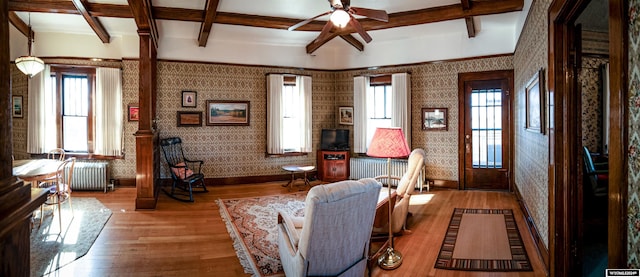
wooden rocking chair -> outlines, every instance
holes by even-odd
[[[188,202],[193,202],[193,192],[206,192],[208,191],[205,185],[204,176],[201,172],[203,161],[199,160],[190,160],[185,157],[183,152],[181,139],[177,137],[162,139],[160,142],[166,161],[170,169],[170,173],[172,177],[173,181],[170,192],[163,188],[163,191],[169,196],[177,200]],[[201,188],[201,190],[194,191],[193,188]]]

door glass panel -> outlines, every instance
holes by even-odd
[[[472,164],[473,168],[502,168],[502,113],[501,115],[502,108],[501,104],[502,91],[498,88],[493,89],[476,89],[472,90],[471,98],[472,144]]]

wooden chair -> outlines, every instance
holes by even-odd
[[[57,148],[50,150],[47,155],[47,159],[56,159],[56,154],[58,157],[57,159],[61,161],[65,160],[65,153],[64,149],[60,148]]]
[[[203,161],[201,160],[190,160],[185,157],[182,147],[182,140],[178,137],[173,137],[160,140],[160,144],[162,149],[167,163],[170,169],[170,173],[173,180],[170,192],[163,188],[163,191],[169,196],[177,200],[188,202],[193,202],[193,192],[206,192],[208,191],[205,185],[204,176],[201,172]],[[194,191],[194,187],[202,189]],[[177,192],[176,188],[182,190]]]
[[[62,231],[62,223],[61,204],[65,202],[69,202],[69,207],[73,216],[73,210],[71,200],[71,186],[76,158],[73,157],[66,160],[61,164],[59,166],[55,178],[49,179],[39,184],[39,188],[44,188],[48,190],[48,194],[47,199],[41,207],[40,225],[42,225],[44,214],[44,206],[57,206],[60,230]]]

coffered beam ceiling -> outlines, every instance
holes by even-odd
[[[90,15],[86,7],[88,3],[87,0],[72,0],[72,1],[76,8],[78,12],[82,15],[89,25],[94,31],[99,38],[100,38],[103,43],[110,43],[110,36],[101,23],[98,18]]]
[[[205,6],[205,11],[204,20],[201,24],[201,26],[198,41],[200,47],[206,47],[207,41],[215,19],[217,11],[219,0],[207,0]]]
[[[138,33],[148,33],[152,40],[153,44],[156,49],[158,48],[158,43],[159,37],[156,23],[155,19],[153,15],[153,8],[151,0],[128,0],[129,5],[128,6],[120,5],[129,9],[129,6],[133,18],[134,18],[138,29]]]
[[[465,16],[465,21],[469,38],[471,38],[475,37],[476,33],[474,21],[472,16],[467,16],[466,18]],[[461,3],[463,11],[467,11],[471,9],[471,0],[461,0]]]
[[[93,3],[86,3],[86,9],[91,17],[97,17],[134,18],[135,13],[136,24],[140,27],[140,23],[154,27],[154,42],[157,43],[157,32],[154,19],[199,22],[203,23],[198,41],[202,47],[203,37],[210,33],[208,27],[214,23],[285,30],[289,27],[299,22],[301,19],[242,14],[216,11],[218,0],[211,0],[207,2],[205,10],[164,7],[152,7],[149,0],[136,1],[128,0],[131,7],[124,5]],[[523,0],[502,0],[484,1],[462,0],[460,4],[456,4],[402,12],[390,13],[388,22],[383,22],[366,18],[358,19],[365,30],[369,31],[424,24],[460,19],[465,19],[469,37],[475,36],[475,28],[473,24],[473,17],[487,15],[521,11],[524,5]],[[22,0],[9,0],[9,11],[78,14],[78,10],[70,1]],[[313,21],[295,30],[298,31],[309,31],[320,32],[327,21]],[[307,45],[307,50],[326,43],[325,39],[321,41],[314,41]],[[354,33],[357,31],[352,27],[348,26],[341,30],[340,35]],[[335,38],[338,34],[332,33],[330,38]],[[150,10],[141,13],[142,7]]]
[[[15,12],[9,12],[9,20],[13,26],[14,25],[25,37],[34,37],[34,33],[27,24],[20,19]],[[31,36],[29,36],[29,32],[31,32]]]

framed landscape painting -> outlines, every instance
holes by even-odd
[[[206,100],[206,125],[211,126],[249,126],[250,106],[250,101],[239,101],[217,100]]]
[[[447,113],[448,109],[446,108],[422,108],[422,129],[427,131],[446,130],[448,129],[447,117]]]
[[[544,88],[544,73],[543,69],[538,70],[525,87],[526,114],[525,119],[525,129],[529,131],[544,133],[544,105],[545,101],[544,96],[545,93]]]

